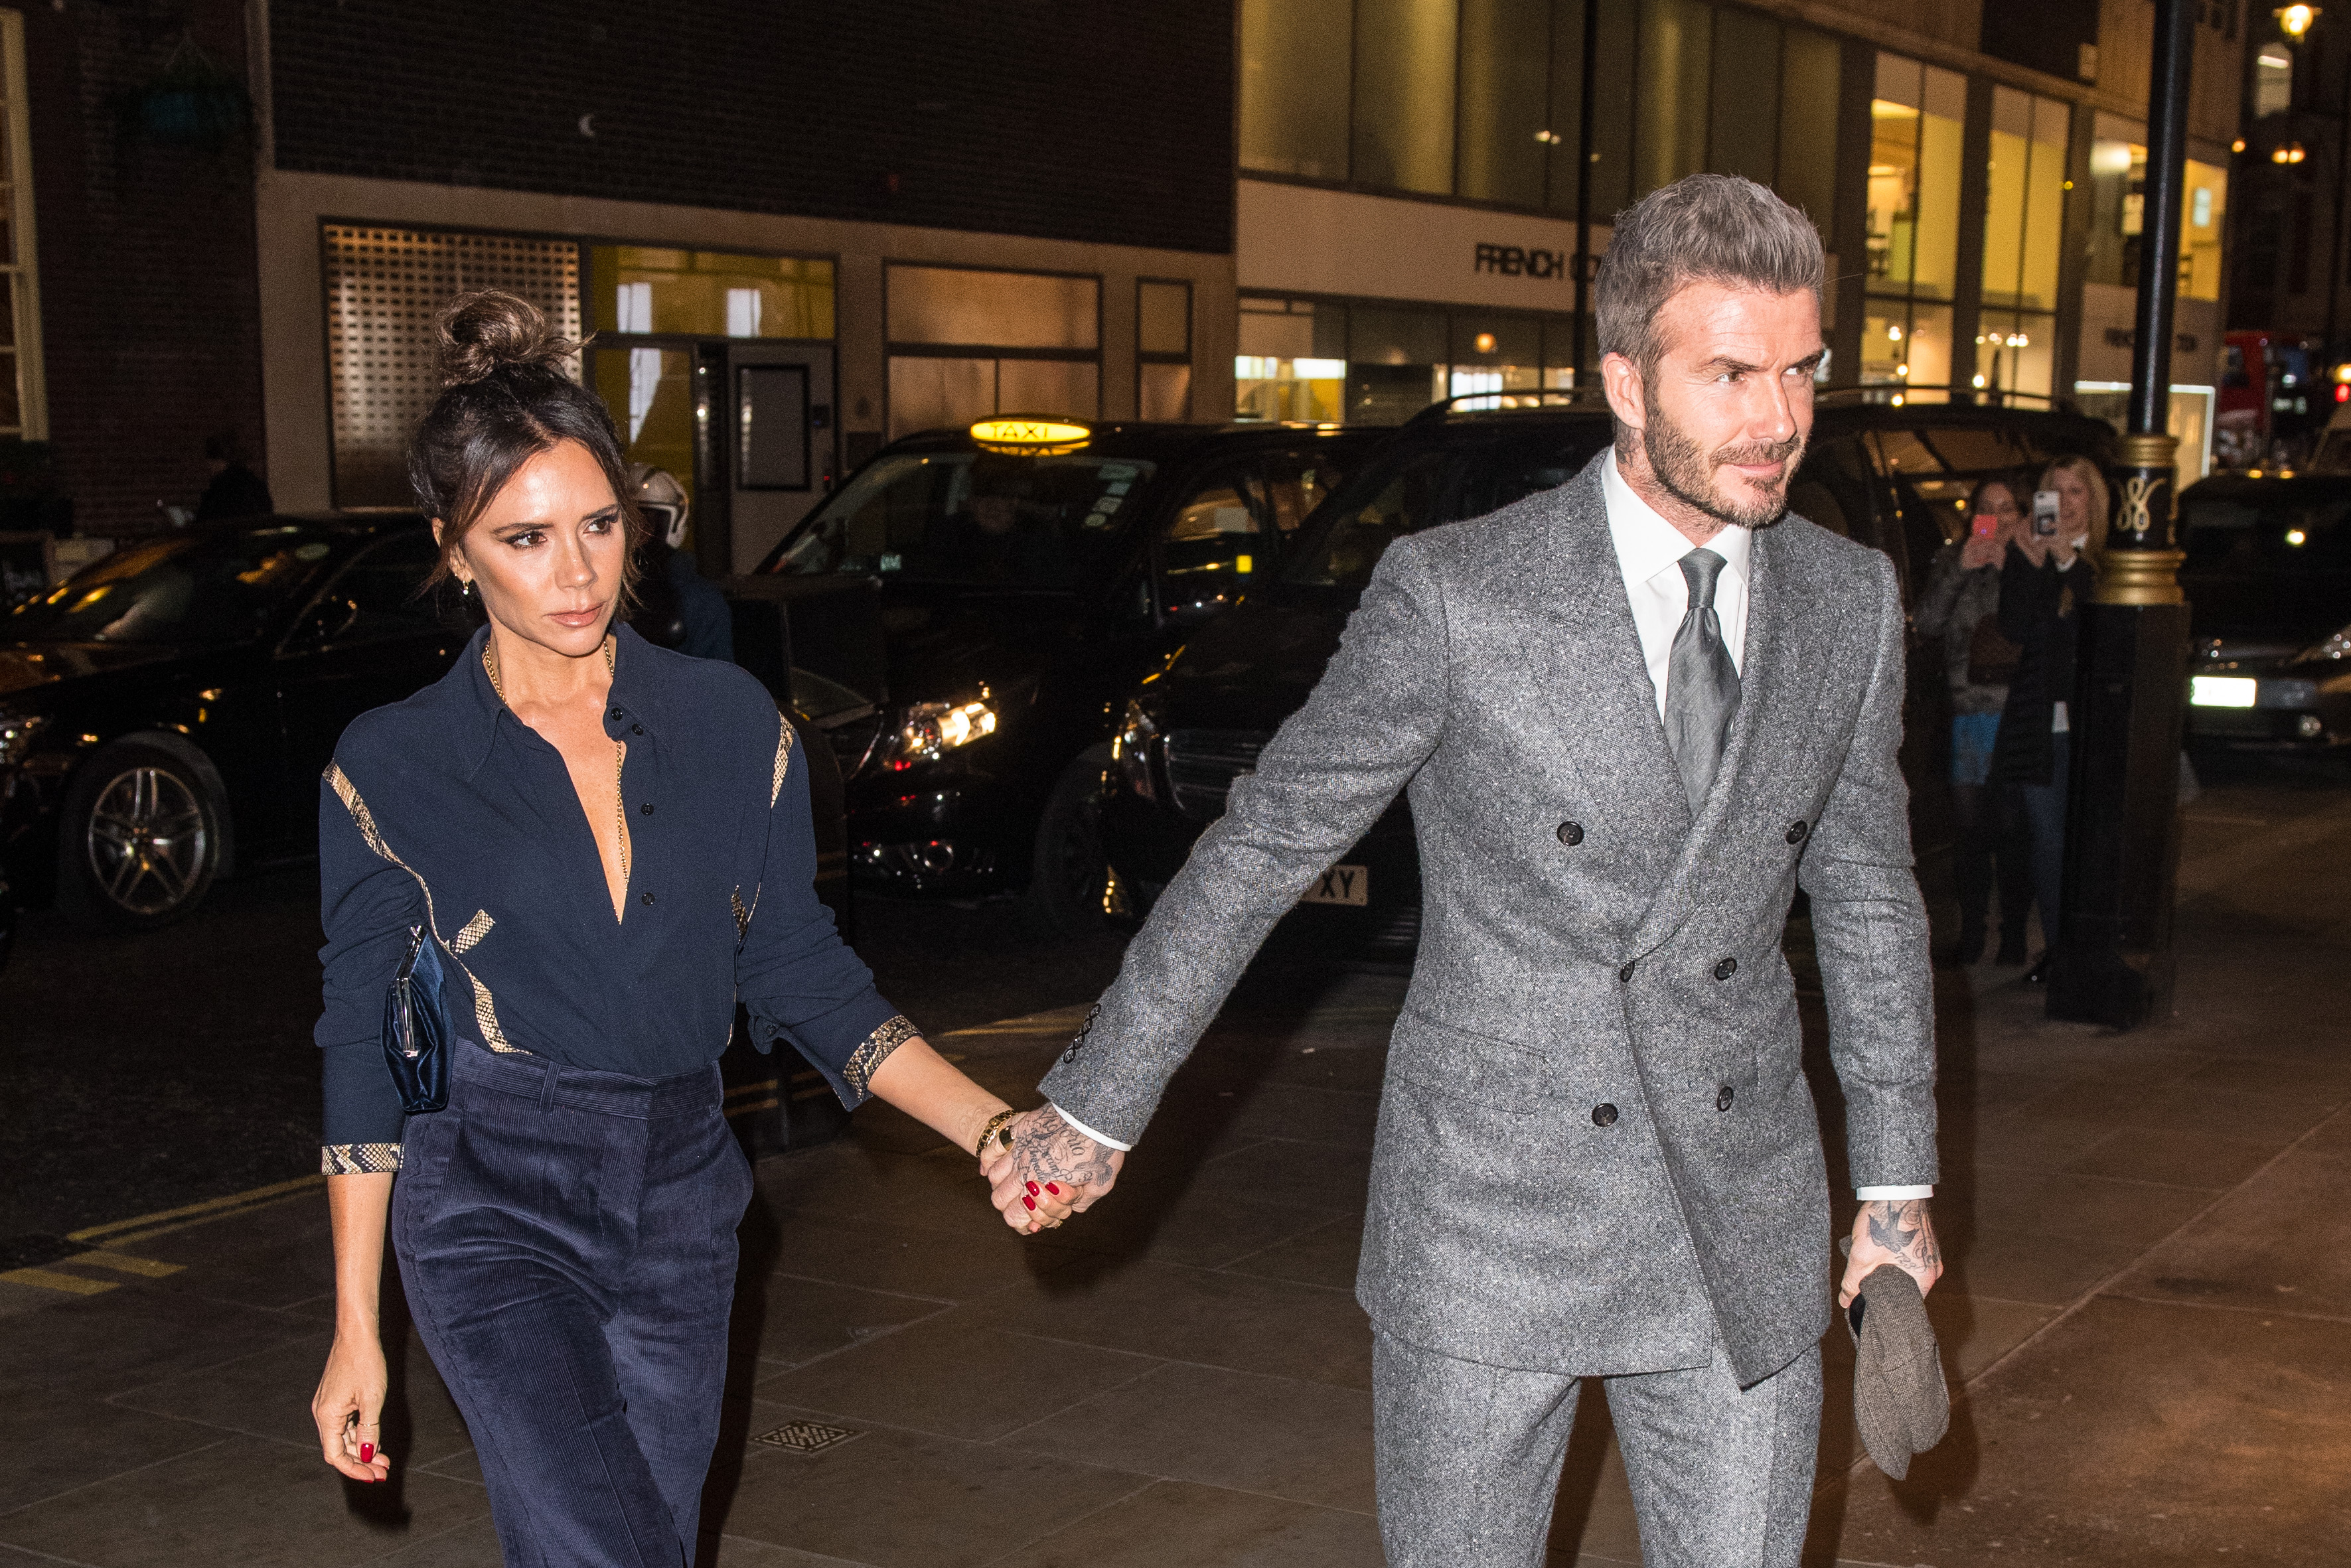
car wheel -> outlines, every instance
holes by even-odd
[[[68,797],[59,842],[61,901],[68,915],[84,926],[120,930],[151,929],[174,923],[201,903],[220,866],[221,838],[218,808],[194,769],[172,753],[152,746],[127,744],[108,748],[86,763]]]
[[[1083,752],[1064,769],[1050,795],[1037,831],[1029,885],[1024,899],[1024,917],[1039,935],[1068,938],[1098,929],[1104,924],[1108,867],[1101,839],[1099,817],[1102,778],[1110,763],[1110,748],[1105,744]]]

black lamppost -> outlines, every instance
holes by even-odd
[[[2187,0],[2156,0],[2143,233],[2127,425],[2118,474],[2121,504],[2100,563],[2094,603],[2082,607],[2078,684],[2073,703],[2064,913],[2049,971],[2049,1016],[2126,1028],[2169,1014],[2173,980],[2173,911],[2179,845],[2178,787],[2187,664],[2189,610],[2176,576],[2182,556],[2172,539],[2176,441],[2167,431],[2195,6]]]

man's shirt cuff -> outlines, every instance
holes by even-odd
[[[1133,1145],[1115,1140],[1097,1132],[1069,1114],[1066,1110],[1055,1104],[1054,1108],[1067,1126],[1073,1130],[1103,1147],[1122,1152],[1131,1151]]]
[[[1856,1188],[1855,1196],[1859,1201],[1897,1200],[1927,1199],[1933,1195],[1932,1185],[1912,1185],[1908,1186],[1880,1186]]]

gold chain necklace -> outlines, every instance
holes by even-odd
[[[630,878],[632,860],[631,845],[627,826],[623,782],[626,751],[625,742],[615,740],[616,842],[624,889]],[[506,705],[494,639],[486,640],[482,658],[486,672],[501,704]],[[608,635],[602,647],[609,674],[616,670],[616,638]]]

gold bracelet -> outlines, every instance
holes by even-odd
[[[976,1145],[975,1155],[984,1158],[990,1137],[998,1138],[1003,1148],[1009,1149],[1014,1142],[1014,1134],[1004,1125],[1021,1113],[1007,1108],[994,1116],[984,1127]]]

